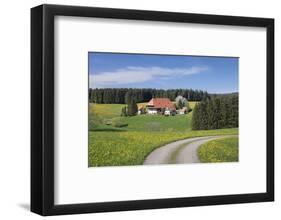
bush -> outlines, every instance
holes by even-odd
[[[102,118],[97,115],[98,114],[92,113],[89,117],[89,125],[88,123],[89,128],[87,128],[91,131],[92,131],[96,129],[102,125],[103,123],[103,122]]]
[[[120,128],[123,127],[127,127],[128,125],[128,123],[124,123],[119,121],[114,121],[112,124],[112,126]]]

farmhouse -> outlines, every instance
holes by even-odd
[[[173,103],[167,98],[152,98],[147,104],[147,113],[150,114],[164,113],[166,111],[172,112],[175,111],[175,107]]]

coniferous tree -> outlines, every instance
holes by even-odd
[[[129,90],[126,94],[125,96],[125,100],[127,104],[127,114],[128,116],[132,116],[136,115],[136,114],[138,110],[138,108],[136,102],[136,96],[133,90]]]
[[[222,114],[221,103],[221,99],[217,98],[213,100],[214,104],[213,104],[214,106],[214,110],[213,108],[214,114],[213,129],[217,129],[222,128]]]
[[[195,130],[200,130],[200,122],[199,107],[200,109],[199,104],[196,104],[193,110],[192,121],[192,129]]]
[[[208,128],[208,121],[207,106],[207,102],[204,102],[200,103],[199,113],[200,115],[200,130],[207,130]]]
[[[231,105],[230,110],[229,125],[232,127],[238,127],[238,97],[232,97],[230,101]]]
[[[221,101],[221,112],[222,110],[221,121],[222,127],[226,128],[229,127],[229,123],[228,125],[230,115],[230,111],[228,99],[223,98]]]
[[[134,99],[133,98],[129,104],[128,102],[128,105],[127,110],[128,108],[127,113],[128,116],[132,116],[136,115],[136,114],[138,110],[137,104],[136,103]]]
[[[195,107],[193,111],[192,124],[192,129],[195,130],[218,129],[223,128],[231,128],[239,126],[239,122],[238,113],[239,115],[238,102],[239,102],[238,95],[226,95],[222,97],[220,96],[212,96],[212,98],[203,100],[198,104]]]
[[[207,103],[207,107],[208,123],[208,129],[214,129],[214,123],[216,119],[215,116],[214,108],[214,104],[212,100],[208,100]]]
[[[123,108],[122,106],[121,112],[121,116],[124,117],[128,116],[127,109],[127,108],[125,105]]]
[[[170,89],[166,90],[162,89],[150,89],[146,88],[142,89],[132,88],[99,88],[94,89],[90,88],[89,91],[89,101],[95,103],[106,103],[104,104],[116,103],[123,104],[127,102],[125,96],[129,91],[134,98],[136,102],[148,102],[152,97],[161,98],[168,98],[171,100],[175,100],[176,97],[180,95],[187,99],[189,101],[200,101],[205,98],[210,96],[207,94],[209,93],[198,90],[186,89]]]

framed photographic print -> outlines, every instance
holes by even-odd
[[[274,201],[274,20],[269,18],[258,18],[120,9],[51,5],[42,5],[31,9],[31,211],[43,215],[75,214],[82,213],[146,209]]]

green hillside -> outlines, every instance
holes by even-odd
[[[121,110],[124,104],[91,104],[89,106],[89,159],[89,166],[104,166],[127,165],[135,165],[142,164],[146,156],[154,149],[170,142],[186,138],[213,135],[238,134],[238,128],[198,131],[192,131],[191,129],[192,111],[185,115],[168,116],[166,117],[162,115],[140,115],[129,117],[120,117]],[[196,102],[189,102],[190,107],[194,108]],[[147,103],[140,103],[140,104],[144,105]]]

